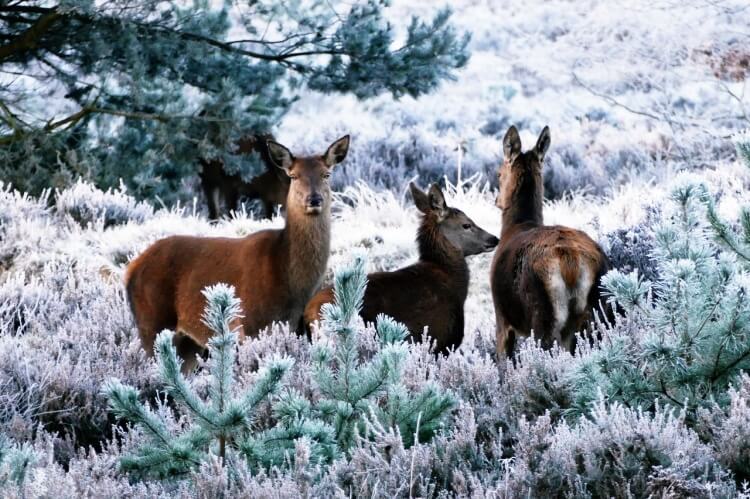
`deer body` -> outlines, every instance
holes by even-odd
[[[228,211],[238,209],[240,198],[259,199],[263,205],[264,216],[270,219],[273,215],[276,206],[280,205],[284,208],[289,187],[289,179],[272,163],[265,145],[266,141],[273,138],[269,135],[251,135],[242,138],[237,145],[237,154],[248,154],[255,153],[259,154],[266,168],[264,172],[254,177],[247,183],[239,174],[231,175],[227,174],[224,169],[224,163],[220,160],[200,160],[202,169],[199,174],[201,185],[207,200],[209,215],[209,219],[216,220],[223,214],[222,203]]]
[[[544,226],[542,215],[543,186],[541,169],[544,156],[549,146],[549,129],[545,127],[534,149],[523,153],[517,130],[512,126],[504,138],[504,163],[500,169],[500,188],[497,203],[503,213],[501,238],[493,259],[490,278],[496,317],[497,357],[512,355],[517,335],[528,336],[532,330],[545,348],[550,348],[555,341],[572,352],[574,348],[574,333],[582,330],[590,319],[592,310],[600,301],[599,285],[601,278],[609,269],[608,259],[597,243],[582,231],[562,226]]]
[[[405,324],[415,340],[421,341],[425,332],[436,342],[436,352],[443,353],[461,344],[464,333],[464,303],[467,297],[470,277],[465,257],[491,250],[497,243],[497,238],[479,228],[464,214],[458,210],[445,206],[444,198],[437,186],[433,185],[429,194],[425,194],[412,184],[411,189],[417,205],[423,215],[417,237],[420,255],[418,262],[392,272],[378,272],[369,274],[361,315],[366,322],[374,322],[378,314],[383,313]],[[318,292],[306,307],[304,316],[305,326],[320,319],[320,310],[323,304],[333,301],[333,290],[329,287]]]
[[[125,277],[128,295],[144,349],[151,354],[156,336],[164,328],[176,330],[176,348],[185,361],[185,369],[189,370],[213,333],[201,322],[206,300],[200,292],[204,287],[221,282],[233,285],[241,301],[244,313],[241,322],[240,337],[252,336],[275,321],[286,321],[296,326],[301,318],[305,305],[322,282],[330,249],[330,191],[327,180],[330,168],[344,159],[348,145],[348,136],[333,144],[325,156],[295,159],[281,144],[269,143],[274,161],[293,179],[289,192],[286,224],[283,229],[260,231],[243,238],[206,238],[186,236],[172,236],[156,242],[129,264]]]

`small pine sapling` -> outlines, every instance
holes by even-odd
[[[311,464],[331,463],[339,454],[338,447],[333,428],[316,417],[312,410],[310,401],[293,389],[286,389],[275,399],[273,406],[273,414],[277,422],[274,427],[257,434],[249,434],[239,445],[240,452],[252,468],[261,467],[270,468],[274,466],[293,465],[298,469],[305,464],[296,461],[299,447],[304,441],[306,463]]]
[[[229,448],[240,448],[247,437],[253,413],[260,404],[279,389],[284,375],[294,362],[287,358],[274,358],[262,370],[253,386],[241,394],[236,394],[234,367],[236,362],[237,334],[229,327],[240,315],[240,301],[235,296],[233,287],[221,283],[203,290],[207,300],[204,321],[215,334],[208,342],[210,382],[209,401],[201,399],[181,372],[181,364],[173,344],[173,332],[164,331],[158,336],[155,349],[159,371],[167,392],[193,423],[182,435],[172,435],[165,421],[139,401],[138,391],[115,380],[110,381],[104,389],[109,399],[111,409],[118,417],[134,423],[141,428],[148,437],[148,442],[140,448],[135,456],[126,456],[121,462],[123,469],[139,473],[165,476],[183,473],[201,464],[211,454],[218,455],[224,462]]]
[[[28,474],[29,469],[34,463],[37,457],[33,449],[27,444],[17,445],[4,435],[0,433],[0,490],[10,491],[14,486],[21,491]]]
[[[409,333],[403,325],[383,315],[377,317],[378,351],[370,358],[363,358],[361,339],[362,327],[357,317],[362,305],[367,282],[364,259],[358,256],[352,264],[336,273],[334,283],[334,302],[323,306],[322,332],[329,340],[315,346],[313,356],[313,378],[322,396],[316,408],[320,418],[333,426],[339,447],[345,452],[349,451],[359,437],[366,437],[368,417],[376,418],[379,426],[398,429],[405,445],[414,444],[415,433],[421,441],[427,441],[444,423],[445,417],[455,405],[455,397],[429,382],[416,394],[407,389],[400,380],[409,353],[405,339]]]
[[[685,411],[688,424],[694,421],[696,409],[716,401],[721,404],[728,403],[727,390],[742,371],[750,368],[750,306],[747,271],[737,260],[743,256],[736,249],[744,237],[734,233],[730,225],[719,221],[713,208],[704,211],[705,187],[686,184],[676,188],[671,195],[675,211],[656,231],[656,245],[653,256],[658,268],[658,279],[653,282],[644,281],[636,273],[626,274],[616,271],[609,272],[602,281],[612,300],[616,301],[627,311],[627,317],[605,333],[600,345],[581,361],[573,378],[576,395],[574,412],[588,412],[599,396],[634,407],[652,409],[658,405],[677,407]],[[717,245],[715,238],[728,244]],[[710,237],[712,230],[718,237]]]

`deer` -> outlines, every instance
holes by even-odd
[[[201,291],[207,286],[222,282],[234,286],[245,313],[237,327],[240,341],[253,336],[274,322],[287,322],[297,327],[306,304],[322,283],[330,251],[332,195],[329,180],[333,167],[344,160],[348,151],[350,139],[348,135],[333,142],[323,155],[296,157],[284,146],[274,141],[267,141],[268,151],[273,164],[290,178],[285,224],[282,229],[261,230],[242,238],[199,237],[180,235],[168,237],[155,242],[129,264],[125,273],[125,286],[143,349],[152,356],[156,335],[165,328],[175,331],[174,342],[176,350],[183,360],[183,372],[191,372],[195,365],[197,354],[202,354],[212,333],[202,321],[202,313],[206,303]]]
[[[263,206],[263,216],[270,220],[274,214],[276,206],[285,206],[286,198],[289,188],[289,178],[272,163],[265,143],[274,138],[270,135],[260,135],[246,135],[237,142],[236,154],[259,154],[265,167],[265,171],[246,182],[240,174],[231,175],[226,173],[223,161],[216,159],[210,160],[200,159],[201,169],[199,173],[202,188],[207,200],[209,216],[209,220],[217,220],[223,213],[221,209],[222,201],[227,211],[234,210],[238,208],[240,198],[244,196],[249,199],[259,199]]]
[[[490,272],[490,281],[496,317],[496,347],[498,360],[513,355],[517,335],[528,337],[532,330],[546,350],[555,343],[573,354],[575,346],[575,335],[591,320],[593,311],[600,302],[600,280],[610,267],[609,260],[599,245],[584,232],[569,227],[544,225],[542,208],[544,195],[542,172],[543,162],[551,142],[549,126],[543,129],[533,149],[523,152],[519,133],[515,126],[511,126],[503,139],[504,160],[498,170],[499,188],[496,203],[502,214],[500,241],[494,254]]]
[[[410,188],[414,202],[421,216],[416,239],[420,256],[416,263],[391,272],[377,272],[368,274],[368,283],[365,293],[361,315],[366,322],[374,322],[378,314],[384,313],[405,324],[414,341],[422,341],[425,329],[430,338],[435,341],[435,353],[444,354],[460,346],[464,335],[464,303],[468,294],[470,276],[466,257],[490,251],[498,244],[498,238],[480,228],[461,210],[447,206],[443,193],[436,184],[432,184],[427,194],[412,182]],[[327,287],[318,292],[305,307],[303,328],[311,335],[310,325],[321,318],[321,306],[334,300],[332,287]]]

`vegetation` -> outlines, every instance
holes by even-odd
[[[49,186],[61,188],[82,177],[103,189],[117,188],[122,180],[134,195],[170,203],[181,198],[198,167],[197,158],[222,158],[228,174],[259,172],[259,158],[240,158],[232,153],[235,141],[244,133],[270,131],[303,89],[353,94],[362,99],[388,92],[396,97],[423,95],[466,63],[468,38],[449,25],[450,11],[442,10],[430,22],[413,18],[402,43],[397,44],[395,30],[384,18],[388,1],[372,0],[337,6],[322,0],[286,2],[262,1],[243,4],[197,0],[181,3],[153,0],[104,1],[66,0],[52,3],[39,0],[24,0],[0,5],[0,68],[5,74],[23,75],[0,86],[0,179],[23,191],[37,194]]]
[[[0,487],[3,497],[712,497],[750,497],[750,319],[748,315],[750,143],[747,128],[746,2],[687,1],[677,6],[634,0],[632,9],[612,9],[608,2],[531,1],[520,6],[458,0],[455,15],[431,33],[452,38],[454,46],[437,66],[449,74],[470,47],[472,58],[453,83],[413,100],[407,88],[415,78],[387,83],[376,68],[374,87],[360,81],[358,59],[325,54],[271,61],[232,51],[236,48],[264,55],[313,50],[349,40],[372,61],[398,66],[406,53],[431,57],[442,45],[417,45],[405,50],[411,12],[429,17],[432,2],[361,3],[330,18],[321,40],[297,19],[329,14],[328,2],[225,4],[131,2],[47,3],[18,0],[0,5],[0,85],[1,149],[0,224],[0,436]],[[238,304],[226,286],[209,290],[209,320],[216,333],[209,356],[193,374],[182,376],[165,332],[155,360],[143,353],[121,281],[122,266],[155,240],[176,233],[233,238],[283,223],[256,219],[243,212],[211,224],[195,205],[170,203],[185,196],[196,155],[226,155],[237,132],[278,124],[273,133],[302,150],[314,150],[340,133],[353,132],[351,155],[334,173],[330,265],[339,296],[311,342],[279,323],[240,344],[230,328]],[[511,121],[529,130],[550,124],[554,141],[544,165],[546,221],[584,230],[602,245],[616,269],[606,279],[608,298],[618,303],[623,314],[596,325],[575,354],[525,341],[512,362],[497,362],[487,253],[468,258],[471,275],[462,346],[448,356],[435,356],[428,344],[403,342],[403,327],[386,318],[364,325],[356,315],[365,271],[391,270],[414,260],[417,215],[402,193],[409,178],[444,181],[447,201],[496,234],[501,230],[493,182],[501,148],[498,135]],[[34,48],[12,44],[52,10],[58,15]],[[289,44],[232,43],[229,50],[194,35],[225,43],[247,38]],[[363,103],[354,89],[387,95]],[[472,30],[472,45],[463,48],[459,30]],[[226,157],[228,169],[254,167]],[[331,81],[352,83],[344,95]],[[423,59],[411,61],[407,70],[418,71]],[[366,250],[369,264],[351,256]],[[215,79],[226,63],[227,80]]]
[[[207,304],[203,320],[215,334],[208,342],[209,402],[202,399],[181,372],[181,364],[172,341],[174,333],[165,330],[158,336],[155,348],[159,372],[169,396],[191,420],[179,436],[173,435],[168,428],[168,422],[139,402],[139,391],[112,379],[104,388],[113,412],[121,418],[134,423],[143,431],[147,439],[134,456],[122,458],[123,470],[161,477],[183,474],[216,456],[223,462],[236,462],[236,454],[245,458],[245,465],[253,469],[293,464],[297,440],[304,440],[307,446],[306,460],[311,464],[329,463],[342,454],[350,452],[360,438],[368,438],[376,429],[393,431],[402,436],[405,446],[428,440],[442,427],[446,415],[454,406],[454,398],[429,382],[415,395],[400,382],[408,349],[404,341],[408,334],[404,326],[382,316],[377,324],[378,350],[369,358],[361,359],[362,349],[357,313],[361,309],[366,283],[365,263],[360,257],[349,267],[338,272],[335,280],[336,302],[326,310],[323,331],[333,336],[333,345],[323,343],[315,346],[312,377],[321,395],[316,401],[307,400],[298,390],[287,390],[271,404],[275,424],[265,429],[253,423],[259,406],[280,390],[284,376],[293,365],[292,358],[274,358],[256,375],[254,385],[237,395],[235,379],[237,336],[229,327],[241,314],[241,306],[231,286],[219,284],[205,289]]]

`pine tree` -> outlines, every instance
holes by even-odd
[[[459,35],[449,23],[450,11],[442,10],[430,23],[412,19],[402,46],[395,48],[396,30],[384,20],[388,0],[364,0],[336,5],[324,0],[285,2],[266,0],[247,2],[170,2],[155,0],[64,0],[52,3],[39,0],[0,1],[0,63],[4,72],[23,76],[0,85],[0,179],[23,191],[38,192],[47,187],[64,187],[79,175],[103,188],[117,187],[121,177],[136,196],[175,201],[186,177],[197,173],[197,158],[221,158],[230,174],[258,167],[231,153],[236,140],[244,133],[268,132],[304,88],[328,92],[346,92],[363,99],[387,92],[395,96],[418,96],[433,89],[467,61],[467,36]]]
[[[740,236],[732,225],[719,220],[703,186],[686,183],[674,189],[672,196],[674,211],[669,219],[656,229],[656,248],[653,256],[658,268],[658,279],[654,282],[644,281],[637,273],[625,274],[615,270],[604,276],[603,285],[611,295],[626,311],[626,316],[605,333],[600,346],[582,358],[573,380],[576,397],[574,412],[587,412],[600,396],[635,407],[653,409],[656,405],[677,407],[685,411],[688,423],[694,419],[696,409],[717,401],[720,405],[728,402],[727,390],[743,370],[750,369],[750,311],[748,265],[743,260],[748,241],[748,212],[744,209],[741,224],[744,235]]]
[[[240,448],[250,432],[253,411],[281,387],[283,376],[294,363],[289,358],[273,358],[260,373],[254,385],[240,394],[236,393],[234,376],[237,335],[230,328],[230,324],[239,317],[240,301],[235,297],[233,287],[221,284],[203,290],[208,302],[203,320],[215,334],[208,342],[210,382],[209,400],[202,400],[180,371],[181,364],[172,341],[174,332],[166,331],[159,334],[155,349],[160,375],[164,382],[167,393],[190,419],[192,424],[182,434],[173,435],[165,421],[139,401],[138,391],[113,379],[103,388],[109,399],[112,411],[119,417],[134,423],[144,431],[150,441],[139,449],[137,455],[124,458],[121,463],[124,470],[165,476],[183,473],[205,461],[210,453],[225,459],[229,448]]]
[[[0,490],[9,490],[14,487],[21,489],[26,479],[29,468],[33,465],[36,459],[36,455],[34,451],[29,445],[25,444],[19,445],[12,442],[9,438],[0,433]]]
[[[409,333],[404,326],[383,315],[377,317],[376,328],[379,343],[377,352],[370,358],[363,358],[361,322],[357,317],[362,305],[367,281],[364,258],[356,257],[351,266],[336,273],[334,283],[334,303],[325,305],[323,309],[322,332],[329,340],[316,345],[313,356],[313,378],[322,396],[316,407],[319,418],[332,424],[340,448],[346,452],[354,445],[358,437],[367,437],[366,424],[369,418],[375,418],[380,426],[399,430],[405,445],[412,445],[415,433],[421,442],[427,441],[444,424],[446,416],[455,405],[454,396],[427,382],[418,393],[413,393],[400,382],[408,351],[405,339]]]

